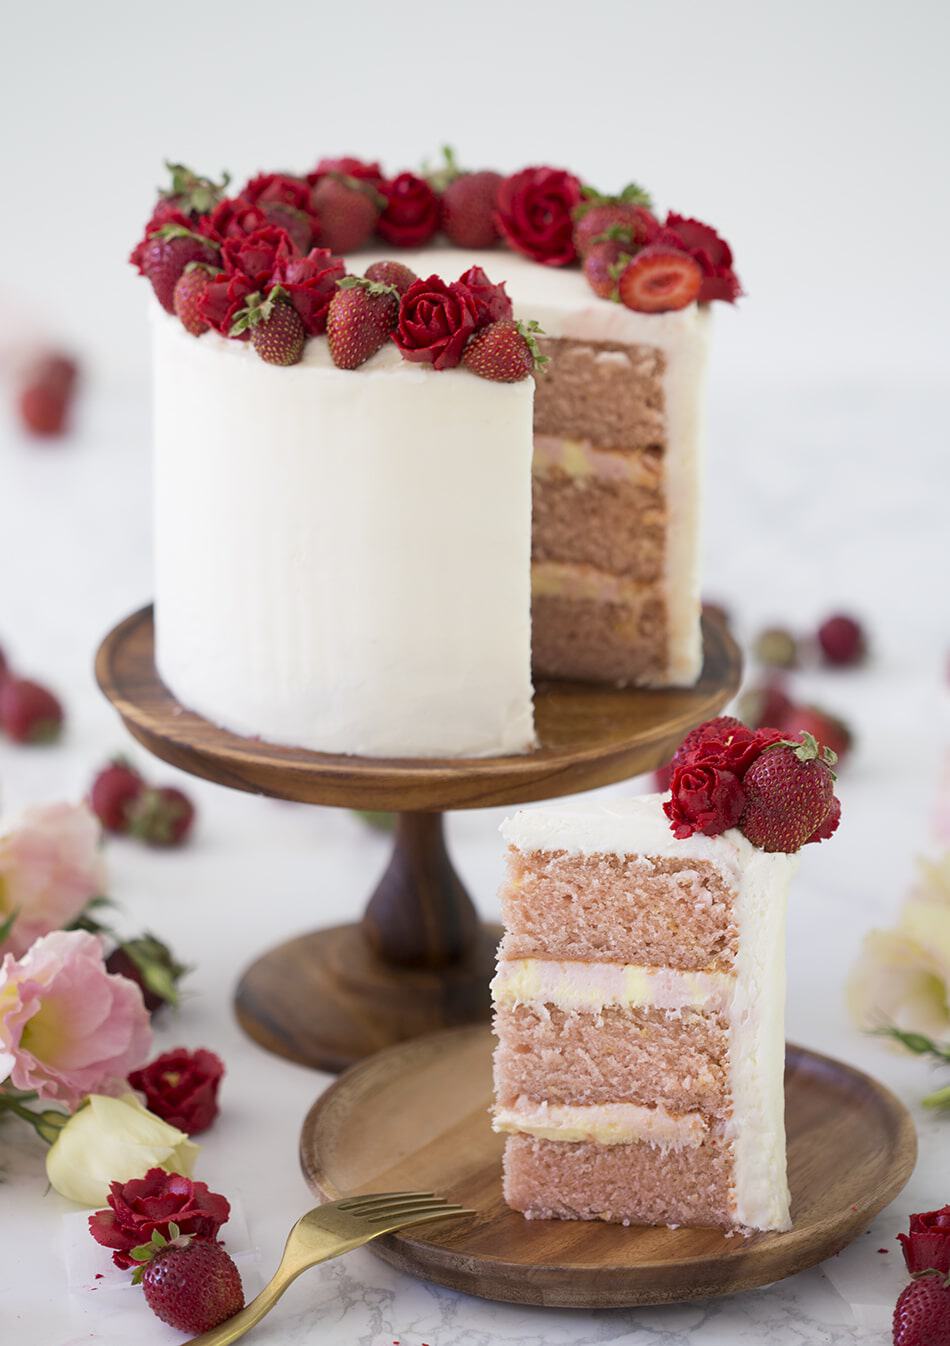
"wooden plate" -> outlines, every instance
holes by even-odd
[[[355,1192],[431,1189],[477,1210],[477,1217],[432,1225],[370,1244],[376,1254],[402,1270],[480,1297],[523,1304],[594,1308],[683,1301],[726,1294],[770,1283],[811,1266],[845,1247],[905,1185],[916,1160],[916,1135],[908,1111],[887,1089],[855,1068],[791,1045],[787,1051],[786,1092],[793,1230],[787,1233],[727,1237],[715,1230],[624,1227],[587,1222],[527,1221],[503,1205],[500,1181],[501,1138],[489,1127],[491,1035],[486,1027],[476,1026],[435,1034],[387,1049],[348,1070],[313,1106],[303,1126],[300,1154],[305,1176],[314,1193],[329,1201]]]
[[[571,682],[543,682],[536,688],[535,713],[540,746],[532,753],[476,759],[377,759],[325,754],[276,745],[230,733],[182,706],[162,683],[155,669],[152,609],[148,607],[130,615],[106,636],[95,659],[98,683],[131,732],[150,752],[184,770],[226,786],[308,803],[369,810],[428,811],[515,804],[561,796],[619,781],[652,769],[667,759],[689,729],[718,712],[739,688],[742,657],[720,618],[710,615],[703,617],[704,669],[696,686],[682,689],[625,689]]]

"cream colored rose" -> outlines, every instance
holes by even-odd
[[[158,1167],[187,1176],[191,1176],[199,1148],[181,1131],[146,1110],[134,1094],[129,1093],[119,1098],[91,1095],[87,1104],[74,1114],[62,1128],[47,1154],[47,1175],[52,1186],[62,1195],[83,1206],[98,1207],[105,1205],[111,1181],[123,1182],[144,1176],[149,1168]]]

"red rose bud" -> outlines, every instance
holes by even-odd
[[[305,256],[296,256],[285,242],[278,247],[275,257],[273,279],[284,290],[302,322],[308,336],[320,335],[326,331],[328,310],[337,288],[337,284],[346,274],[345,262],[325,248],[314,248]]]
[[[741,720],[731,716],[718,716],[697,726],[686,735],[673,755],[670,763],[674,766],[682,764],[690,760],[694,748],[702,741],[716,739],[725,739],[735,731],[746,731],[746,726]]]
[[[49,691],[35,681],[8,676],[0,685],[0,727],[15,742],[26,744],[47,744],[58,738],[63,724],[64,714],[60,701]]]
[[[950,1273],[950,1204],[937,1210],[910,1215],[909,1234],[898,1234],[908,1271],[913,1275],[932,1269],[945,1275]]]
[[[240,196],[221,200],[210,215],[209,228],[214,237],[224,240],[244,237],[267,226],[269,221],[261,206],[245,197]]]
[[[136,1259],[131,1256],[132,1250],[149,1241],[156,1230],[168,1239],[170,1223],[176,1224],[181,1234],[213,1240],[230,1215],[230,1204],[224,1196],[209,1191],[207,1184],[153,1167],[142,1178],[111,1183],[107,1209],[97,1211],[88,1217],[89,1231],[97,1243],[112,1250],[114,1264],[123,1269],[136,1267]]]
[[[672,761],[661,766],[654,771],[653,776],[654,790],[659,793],[666,793],[670,788],[673,771]]]
[[[427,243],[439,227],[441,209],[439,199],[425,179],[405,171],[392,180],[384,182],[380,188],[386,204],[377,222],[377,233],[389,244],[400,247],[417,247]]]
[[[144,789],[146,784],[140,774],[120,757],[100,770],[94,779],[90,792],[89,800],[90,806],[104,828],[112,833],[123,833],[129,830],[129,811]]]
[[[239,197],[259,205],[267,203],[277,203],[289,205],[299,210],[309,210],[311,200],[309,184],[303,179],[277,173],[258,175],[248,181],[239,193]]]
[[[174,787],[148,788],[142,792],[129,812],[129,832],[152,846],[173,847],[184,842],[190,832],[195,814],[194,806],[182,791]]]
[[[838,614],[826,619],[818,629],[817,637],[824,661],[830,665],[840,667],[852,666],[863,662],[867,654],[866,640],[863,629],[855,619],[843,614]]]
[[[742,288],[733,268],[733,257],[728,244],[709,226],[699,221],[670,212],[662,228],[653,241],[678,248],[686,252],[698,263],[703,277],[697,300],[701,304],[717,300],[732,303],[742,295]]]
[[[505,178],[498,190],[495,224],[512,249],[540,263],[555,266],[567,265],[576,259],[573,237],[573,212],[582,200],[581,184],[575,176],[563,170],[542,166],[533,166]]]
[[[736,825],[744,809],[745,797],[740,780],[732,772],[711,766],[686,764],[675,767],[671,781],[671,799],[663,802],[663,809],[671,823],[671,829],[677,839],[683,840],[698,832],[708,836],[716,836]]]
[[[685,763],[692,765],[706,765],[730,771],[741,780],[749,768],[767,746],[777,742],[784,736],[779,728],[764,728],[753,731],[741,725],[713,737],[703,737],[694,742]]]
[[[170,948],[150,933],[120,943],[105,960],[109,972],[127,977],[141,988],[146,1009],[153,1014],[166,1004],[177,1005],[179,1001],[178,983],[190,969],[176,960]]]
[[[513,304],[507,293],[504,282],[496,284],[492,282],[482,268],[473,265],[459,277],[459,284],[466,286],[474,297],[478,310],[478,324],[483,325],[513,317]]]
[[[484,310],[470,289],[459,280],[448,285],[437,276],[433,275],[413,284],[401,298],[398,323],[392,338],[405,359],[416,362],[431,363],[436,370],[450,369],[459,365],[468,338],[480,326]]]
[[[191,1052],[183,1048],[176,1048],[161,1055],[144,1068],[130,1074],[129,1081],[133,1088],[144,1093],[147,1108],[165,1121],[190,1135],[197,1134],[209,1128],[218,1114],[217,1096],[224,1069],[223,1063],[215,1053],[202,1049]]]

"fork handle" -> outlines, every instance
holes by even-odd
[[[257,1296],[239,1312],[218,1326],[190,1340],[184,1346],[230,1346],[258,1323],[275,1305],[289,1286],[307,1268],[303,1265],[288,1269],[282,1262],[274,1276]]]

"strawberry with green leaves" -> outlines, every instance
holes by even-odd
[[[574,211],[574,244],[579,256],[584,259],[594,244],[608,237],[628,243],[630,253],[647,244],[659,230],[660,226],[652,212],[652,202],[649,194],[635,183],[630,183],[617,196],[606,196],[589,187],[583,189],[583,199]]]
[[[768,852],[795,852],[808,842],[827,839],[836,828],[840,817],[840,805],[834,794],[835,777],[833,769],[837,759],[833,751],[819,744],[812,734],[805,732],[797,740],[781,739],[764,748],[744,773],[742,782],[746,802],[737,826],[752,844]]]
[[[189,264],[199,262],[215,267],[218,261],[219,251],[217,244],[186,225],[175,221],[169,221],[150,233],[136,251],[141,271],[148,278],[159,301],[168,313],[174,313],[174,293],[177,282]]]
[[[544,334],[536,322],[525,323],[511,319],[502,319],[485,326],[475,333],[467,343],[461,363],[479,377],[498,382],[518,382],[543,369],[549,358],[540,352],[536,337]]]
[[[264,295],[256,291],[248,297],[245,307],[237,312],[229,332],[231,338],[249,330],[252,345],[260,358],[268,363],[280,366],[288,366],[299,362],[302,356],[306,339],[306,332],[302,321],[285,290],[276,284]]]
[[[173,1221],[169,1226],[168,1239],[156,1228],[148,1242],[133,1249],[130,1256],[139,1264],[133,1274],[133,1283],[142,1285],[146,1301],[159,1319],[178,1331],[193,1335],[207,1332],[232,1317],[244,1307],[244,1295],[239,1271],[222,1244],[205,1238],[182,1234]]]
[[[209,330],[210,326],[200,311],[200,302],[212,277],[220,274],[220,270],[204,262],[194,261],[188,263],[175,285],[173,293],[173,307],[182,324],[190,334],[198,336]]]
[[[338,368],[352,370],[362,365],[386,344],[398,321],[401,291],[394,285],[365,277],[347,276],[338,282],[337,292],[330,303],[327,319],[327,335],[331,357]]]

